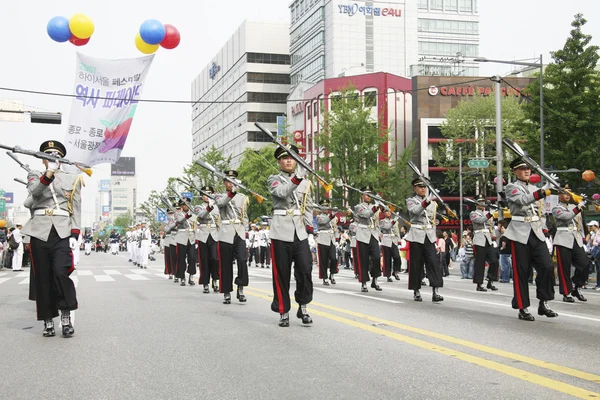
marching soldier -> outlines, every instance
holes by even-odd
[[[536,280],[536,295],[539,300],[538,315],[544,315],[551,318],[559,315],[548,307],[547,301],[554,300],[554,287],[553,264],[546,244],[544,232],[545,228],[538,213],[537,202],[550,194],[550,184],[546,184],[541,190],[529,183],[532,168],[519,156],[511,162],[510,166],[518,181],[507,184],[505,191],[512,218],[504,236],[511,241],[511,245],[513,268],[513,278],[514,296],[512,302],[512,307],[519,310],[519,319],[529,321],[535,320],[528,310],[530,304],[528,282],[529,273],[532,266],[537,270]]]
[[[358,226],[357,222],[353,220],[349,225],[348,230],[348,234],[350,238],[351,254],[353,269],[354,275],[357,280],[358,278],[358,266],[357,245],[356,234]]]
[[[417,178],[412,181],[413,189],[415,193],[413,197],[406,199],[407,207],[409,212],[411,227],[406,237],[406,241],[409,242],[410,254],[410,259],[408,263],[409,273],[409,289],[414,290],[414,301],[422,301],[420,290],[422,285],[423,265],[425,265],[428,279],[433,292],[432,297],[432,302],[438,302],[443,301],[443,297],[438,293],[438,288],[443,287],[443,279],[441,275],[441,267],[438,259],[436,255],[435,243],[436,239],[436,215],[437,205],[434,194],[427,195],[427,187],[421,178]]]
[[[118,250],[119,250],[118,246],[119,242],[119,235],[117,231],[113,230],[110,235],[109,238],[111,250],[112,255],[118,255]]]
[[[396,220],[392,220],[391,216],[391,212],[389,208],[385,206],[384,218],[380,220],[380,227],[382,239],[381,244],[383,252],[383,270],[384,275],[387,279],[387,282],[393,282],[392,277],[392,268],[393,270],[393,275],[396,280],[399,280],[399,272],[401,264],[398,249],[398,243],[399,237],[396,236],[394,232],[398,225]]]
[[[212,287],[214,292],[219,291],[219,278],[218,271],[219,267],[218,252],[218,225],[220,221],[220,216],[219,209],[214,206],[214,202],[204,194],[202,199],[206,205],[197,207],[195,211],[198,217],[198,226],[196,234],[196,241],[198,248],[198,260],[200,268],[200,273],[199,284],[203,285],[203,293],[209,293],[209,285],[210,279],[212,276]],[[210,194],[214,194],[214,188],[211,186],[204,186],[201,190]]]
[[[55,336],[53,317],[58,317],[58,310],[61,310],[62,335],[66,337],[71,337],[74,333],[70,312],[78,308],[76,293],[73,281],[69,277],[75,268],[73,264],[73,251],[77,244],[77,239],[80,233],[81,209],[81,179],[78,175],[61,171],[60,163],[43,160],[46,170],[41,177],[33,173],[29,174],[27,188],[32,197],[33,216],[23,228],[23,234],[31,237],[30,246],[35,279],[35,295],[37,319],[44,322],[43,337]],[[45,141],[40,147],[40,152],[44,152],[63,159],[67,153],[64,145],[57,141]]]
[[[492,237],[493,227],[493,215],[485,209],[486,203],[486,198],[480,195],[475,201],[477,202],[476,210],[470,213],[470,218],[472,222],[474,236],[473,240],[475,259],[473,282],[477,284],[476,291],[486,292],[488,288],[493,291],[498,290],[492,283],[498,279],[499,262],[498,254],[494,246],[494,242]],[[482,286],[484,277],[486,260],[489,266],[487,277],[487,289]]]
[[[304,179],[307,172],[303,167],[296,168],[297,162],[290,156],[289,152],[298,152],[297,146],[289,145],[288,152],[279,147],[274,151],[274,156],[277,160],[280,170],[279,174],[269,176],[268,181],[269,189],[272,196],[274,211],[270,234],[271,240],[273,283],[274,295],[271,310],[280,314],[279,327],[289,327],[289,311],[291,307],[291,302],[289,294],[292,262],[295,268],[294,275],[296,282],[295,300],[299,306],[296,316],[301,319],[303,324],[309,324],[313,322],[307,311],[306,307],[312,300],[313,296],[312,271],[312,257],[308,243],[308,233],[313,234],[312,219],[312,200],[310,196],[310,181]]]
[[[192,277],[196,274],[195,245],[194,230],[189,220],[193,215],[185,201],[180,199],[179,203],[180,211],[175,214],[175,221],[177,225],[177,233],[175,237],[176,248],[177,268],[176,277],[181,280],[180,286],[185,286],[186,269],[189,275],[188,283],[191,287],[196,284]]]
[[[84,237],[83,236],[84,244],[84,249],[85,255],[90,255],[93,241],[93,237],[90,231],[86,231]]]
[[[268,252],[269,235],[268,224],[267,222],[261,222],[261,228],[259,232],[259,258],[261,269],[265,267],[270,268],[269,263],[270,260],[267,258]]]
[[[580,202],[575,208],[569,208],[570,195],[566,193],[559,193],[559,204],[552,209],[552,213],[556,223],[556,231],[553,242],[558,263],[559,287],[560,292],[563,296],[563,301],[572,303],[574,300],[572,296],[583,302],[588,301],[581,292],[581,290],[588,278],[589,272],[589,260],[583,248],[582,223],[582,217],[581,212],[585,205],[585,202]],[[575,271],[572,279],[570,273],[571,269],[571,265],[575,266]],[[569,189],[569,185],[564,185],[564,189]]]
[[[328,286],[329,284],[328,278],[331,278],[331,284],[336,284],[334,276],[338,272],[335,234],[336,236],[336,227],[337,219],[331,208],[328,199],[324,199],[320,202],[321,210],[317,216],[318,232],[317,240],[318,252],[319,278],[323,280],[323,285]]]
[[[231,294],[233,290],[233,284],[237,285],[236,296],[240,302],[247,302],[246,297],[243,292],[243,287],[248,286],[249,280],[245,240],[248,223],[247,206],[249,202],[248,197],[243,194],[236,192],[237,187],[232,183],[224,179],[223,182],[227,191],[223,194],[216,195],[216,205],[220,211],[221,223],[219,234],[218,255],[220,264],[219,273],[221,281],[220,291],[224,294],[224,304],[231,304]],[[225,173],[228,178],[237,179],[238,173],[234,170],[230,170]],[[237,266],[237,276],[234,283],[233,272],[233,263],[235,259]]]
[[[379,235],[379,223],[380,213],[383,208],[382,204],[377,203],[373,206],[369,193],[373,193],[372,186],[366,186],[360,190],[365,193],[361,194],[362,202],[354,207],[354,214],[357,221],[357,257],[359,281],[362,283],[361,292],[368,292],[367,283],[370,279],[369,270],[372,276],[371,287],[379,291],[383,291],[377,282],[377,278],[381,275],[380,258]]]
[[[141,223],[140,236],[140,263],[139,267],[142,268],[147,269],[149,257],[151,241],[151,233],[147,226],[145,221]]]
[[[255,265],[257,268],[259,263],[258,258],[258,236],[259,232],[257,228],[256,224],[251,224],[249,233],[247,233],[249,245],[248,250],[248,265],[251,265],[252,261],[254,260]]]

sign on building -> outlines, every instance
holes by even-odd
[[[111,176],[135,176],[135,157],[120,157],[116,163],[111,165]]]

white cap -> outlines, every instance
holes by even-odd
[[[591,221],[586,225],[591,226],[596,226],[598,227],[599,225],[597,221],[593,220],[594,221]]]

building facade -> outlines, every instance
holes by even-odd
[[[411,0],[399,1],[295,0],[289,5],[291,17],[290,33],[291,83],[295,85],[302,80],[316,83],[327,78],[375,72],[385,72],[405,77],[420,75],[455,75],[472,76],[478,74],[477,64],[466,59],[478,56],[479,38],[479,17],[476,0]]]
[[[272,131],[276,131],[278,118],[282,119],[286,111],[286,102],[290,89],[290,65],[288,24],[282,23],[245,21],[193,81],[192,88],[192,136],[193,158],[197,159],[214,147],[222,152],[226,156],[232,156],[232,167],[238,166],[245,148],[259,149],[271,141],[254,126],[254,122],[260,122]]]
[[[133,218],[137,204],[137,184],[135,164],[135,157],[120,157],[116,164],[111,164],[111,173],[109,199],[109,205],[108,207],[101,202],[103,220],[106,216],[106,210],[110,209],[110,216],[107,216],[114,221],[119,216],[128,214]],[[106,192],[106,184],[109,182],[101,182],[99,188]]]

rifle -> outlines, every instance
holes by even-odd
[[[227,181],[252,194],[257,200],[259,204],[263,202],[264,198],[263,196],[251,190],[245,186],[241,182],[237,182],[232,179],[228,177],[223,173],[217,170],[211,165],[199,159],[194,162],[206,169],[217,177]]]
[[[319,182],[324,188],[328,192],[333,189],[333,185],[329,183],[316,172],[310,166],[305,160],[296,153],[290,150],[266,128],[257,122],[255,122],[255,126],[268,136],[277,146],[288,152],[293,159],[301,166],[316,177]]]
[[[435,196],[438,201],[445,209],[448,215],[449,216],[456,219],[457,217],[456,212],[451,209],[443,200],[439,195],[427,177],[425,177],[422,173],[412,161],[408,161],[409,166],[425,184],[429,190],[429,192]],[[443,214],[442,217],[446,217]]]
[[[14,178],[14,182],[15,181],[24,185],[28,185],[26,184],[28,183],[18,178]]]
[[[479,205],[475,200],[468,198],[463,198],[464,201],[475,205]],[[486,206],[490,207],[491,208],[498,209],[498,206],[486,200]]]
[[[43,152],[24,149],[19,146],[15,146],[13,147],[1,144],[0,143],[0,148],[6,149],[13,153],[18,153],[28,155],[35,157],[39,159],[60,163],[72,165],[76,167],[89,176],[92,176],[92,171],[91,167],[85,164],[73,161],[63,158],[56,157],[49,154]],[[17,160],[13,156],[13,159]]]
[[[10,157],[16,162],[18,163],[20,167],[24,169],[27,173],[31,173],[32,171],[29,165],[25,164],[19,160],[15,154],[11,152],[7,151],[6,154]]]
[[[393,203],[382,198],[374,193],[370,193],[362,191],[348,184],[342,183],[342,186],[357,192],[364,195],[367,195],[373,199],[382,203],[388,204],[390,207],[390,211],[395,214],[399,217],[409,226],[411,225],[410,221],[398,213],[394,213],[396,209],[400,209],[400,206]]]
[[[176,212],[176,211],[169,202],[164,196],[160,196],[160,200],[166,205],[168,210],[174,213]]]
[[[206,196],[213,201],[216,200],[214,196],[209,193],[198,188],[190,181],[189,182],[179,178],[175,178],[183,184],[191,189],[192,189],[204,196]]]

